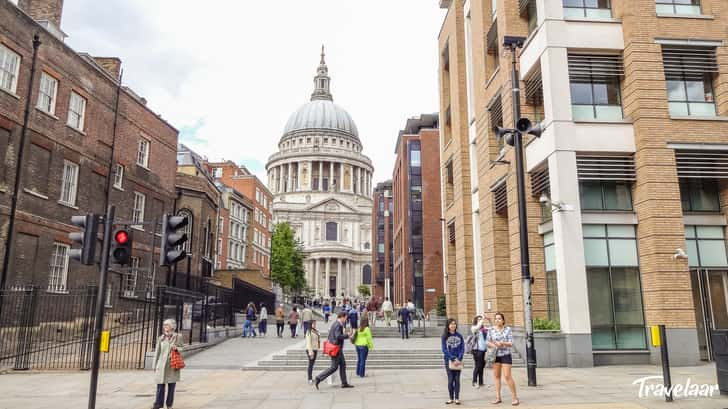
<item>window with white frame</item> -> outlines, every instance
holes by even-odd
[[[671,116],[716,116],[716,108],[713,81],[719,70],[716,53],[716,47],[694,47],[686,45],[663,45],[662,49],[669,110]]]
[[[621,55],[568,53],[569,66],[570,88],[572,103],[572,113],[574,121],[585,120],[622,120],[623,116],[621,103],[620,80],[624,73]]]
[[[123,288],[124,296],[129,297],[135,297],[140,261],[139,257],[131,257],[130,267],[124,278]]]
[[[118,189],[123,189],[123,184],[124,166],[118,163],[115,165],[114,182],[113,186]]]
[[[568,18],[571,17],[592,19],[611,18],[611,9],[610,0],[563,0],[564,17]]]
[[[261,193],[259,189],[257,187],[256,190],[256,201],[259,202],[261,201]]]
[[[82,131],[84,128],[84,124],[86,104],[86,99],[80,95],[72,91],[70,97],[67,124],[71,127]]]
[[[21,57],[2,44],[0,44],[0,88],[14,94],[16,91]]]
[[[56,97],[58,82],[55,78],[44,72],[41,75],[40,86],[37,104],[37,108],[45,112],[52,114],[55,112],[56,101]]]
[[[51,292],[65,292],[67,289],[68,260],[69,261],[68,253],[70,246],[60,243],[54,243],[53,247],[53,251],[51,255],[49,276],[48,291]]]
[[[134,192],[134,203],[133,208],[132,219],[133,223],[144,223],[144,218],[145,206],[146,196],[143,194],[138,192]],[[132,226],[139,229],[143,229],[143,225],[139,224],[139,225]]]
[[[149,159],[150,141],[144,138],[140,138],[138,145],[137,164],[143,167],[148,168]]]
[[[701,15],[700,0],[656,0],[656,11],[658,15],[662,14],[685,15]]]
[[[75,206],[77,193],[78,177],[78,172],[79,168],[78,165],[72,162],[64,160],[64,164],[60,197],[59,202],[69,206]]]

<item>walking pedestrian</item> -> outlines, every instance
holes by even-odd
[[[276,309],[275,314],[276,318],[277,336],[280,338],[284,337],[283,336],[284,327],[285,321],[285,315],[283,307],[283,304],[280,304],[278,308]]]
[[[354,345],[356,346],[357,356],[357,364],[356,375],[360,377],[365,377],[365,367],[368,354],[373,348],[373,342],[371,330],[369,327],[368,317],[362,317],[358,330],[354,333],[353,338]]]
[[[409,326],[408,324],[409,329],[409,333],[413,333],[414,331],[413,321],[416,314],[416,307],[414,303],[413,303],[411,299],[408,299],[407,302],[406,306],[410,314],[409,319]]]
[[[310,385],[313,382],[312,375],[314,365],[317,358],[318,352],[320,348],[320,335],[316,328],[316,321],[312,319],[309,323],[308,330],[305,334],[306,345],[306,349],[308,360],[308,366],[307,370],[308,382]]]
[[[377,303],[376,298],[375,296],[371,297],[368,303],[366,308],[369,321],[371,326],[376,326],[377,307]]]
[[[267,309],[264,303],[261,302],[260,305],[259,329],[259,333],[263,337],[267,335]]]
[[[315,379],[314,385],[318,390],[320,382],[324,380],[332,374],[338,369],[342,388],[350,388],[354,386],[347,382],[346,371],[346,363],[344,353],[344,341],[350,337],[351,331],[345,333],[345,326],[347,318],[347,314],[342,311],[337,314],[337,318],[332,325],[326,341],[339,347],[337,354],[331,357],[331,366],[327,369],[318,375]]]
[[[474,362],[474,366],[472,380],[473,387],[480,389],[484,384],[484,370],[486,365],[485,356],[487,349],[486,341],[487,337],[487,327],[484,318],[480,315],[473,318],[473,326],[471,327],[472,345],[471,344]]]
[[[348,313],[348,318],[350,326],[352,330],[356,330],[358,326],[358,309],[356,308],[351,308]]]
[[[182,335],[175,332],[176,328],[176,321],[172,319],[168,319],[163,322],[163,333],[158,339],[156,344],[154,360],[155,376],[155,381],[157,385],[156,398],[152,409],[162,409],[165,405],[169,409],[173,407],[176,383],[180,381],[180,369],[175,369],[171,367],[171,359],[172,351],[181,352],[184,346]],[[167,390],[165,403],[165,385]]]
[[[303,323],[303,326],[304,336],[306,335],[309,329],[310,322],[313,321],[313,312],[309,307],[305,307],[301,313],[301,319]]]
[[[243,333],[243,337],[257,336],[253,323],[256,319],[256,312],[254,304],[251,301],[246,308],[246,316],[244,324]]]
[[[391,302],[387,296],[382,304],[382,312],[384,313],[384,317],[387,327],[391,326],[391,319],[393,311],[394,311],[393,306]]]
[[[449,318],[441,339],[442,347],[442,351],[444,355],[445,367],[448,379],[448,387],[449,399],[445,404],[453,404],[460,405],[459,395],[460,389],[460,377],[463,365],[464,347],[464,341],[462,335],[457,332],[457,323],[455,319]]]
[[[409,329],[411,314],[409,310],[405,304],[398,310],[398,320],[397,318],[402,339],[409,339]]]
[[[493,365],[493,371],[496,393],[496,399],[491,404],[498,404],[502,402],[501,395],[501,373],[504,377],[512,396],[512,406],[517,406],[520,402],[517,396],[516,386],[511,374],[512,364],[512,355],[511,350],[513,343],[513,338],[511,328],[505,326],[505,317],[503,313],[497,312],[494,317],[494,326],[488,331],[486,340],[488,348],[496,348],[496,356]]]
[[[331,307],[327,301],[323,306],[323,310],[325,321],[325,323],[328,323],[331,312]]]
[[[292,338],[296,338],[297,334],[296,330],[298,325],[299,315],[298,310],[297,312],[297,307],[294,306],[288,317],[288,322],[290,327],[291,335]]]

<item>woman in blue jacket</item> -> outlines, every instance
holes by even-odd
[[[451,318],[448,321],[441,339],[442,345],[442,351],[444,355],[445,366],[448,378],[448,385],[449,399],[445,404],[453,404],[460,405],[459,397],[460,387],[460,376],[463,368],[464,342],[462,335],[457,332],[457,324],[456,320]]]

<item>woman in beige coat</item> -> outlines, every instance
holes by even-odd
[[[165,385],[167,385],[166,405],[167,409],[172,409],[176,384],[180,379],[180,370],[171,368],[171,354],[173,350],[182,351],[183,345],[182,335],[175,332],[176,328],[176,322],[172,319],[166,319],[163,324],[163,333],[158,339],[155,350],[154,364],[155,372],[155,381],[157,385],[157,390],[156,399],[152,409],[162,409],[165,404]]]
[[[313,383],[312,377],[312,373],[315,362],[317,357],[318,351],[320,347],[320,335],[316,328],[316,321],[312,319],[309,323],[308,330],[305,335],[306,347],[306,351],[308,359],[308,367],[307,371],[309,384]]]

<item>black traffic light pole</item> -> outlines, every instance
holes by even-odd
[[[104,221],[104,234],[102,246],[100,270],[99,285],[96,302],[94,338],[92,356],[90,383],[88,405],[88,409],[95,409],[96,405],[96,398],[100,360],[100,354],[101,332],[103,328],[104,309],[106,294],[106,284],[108,272],[111,237],[114,224],[115,206],[108,206],[106,215]]]

